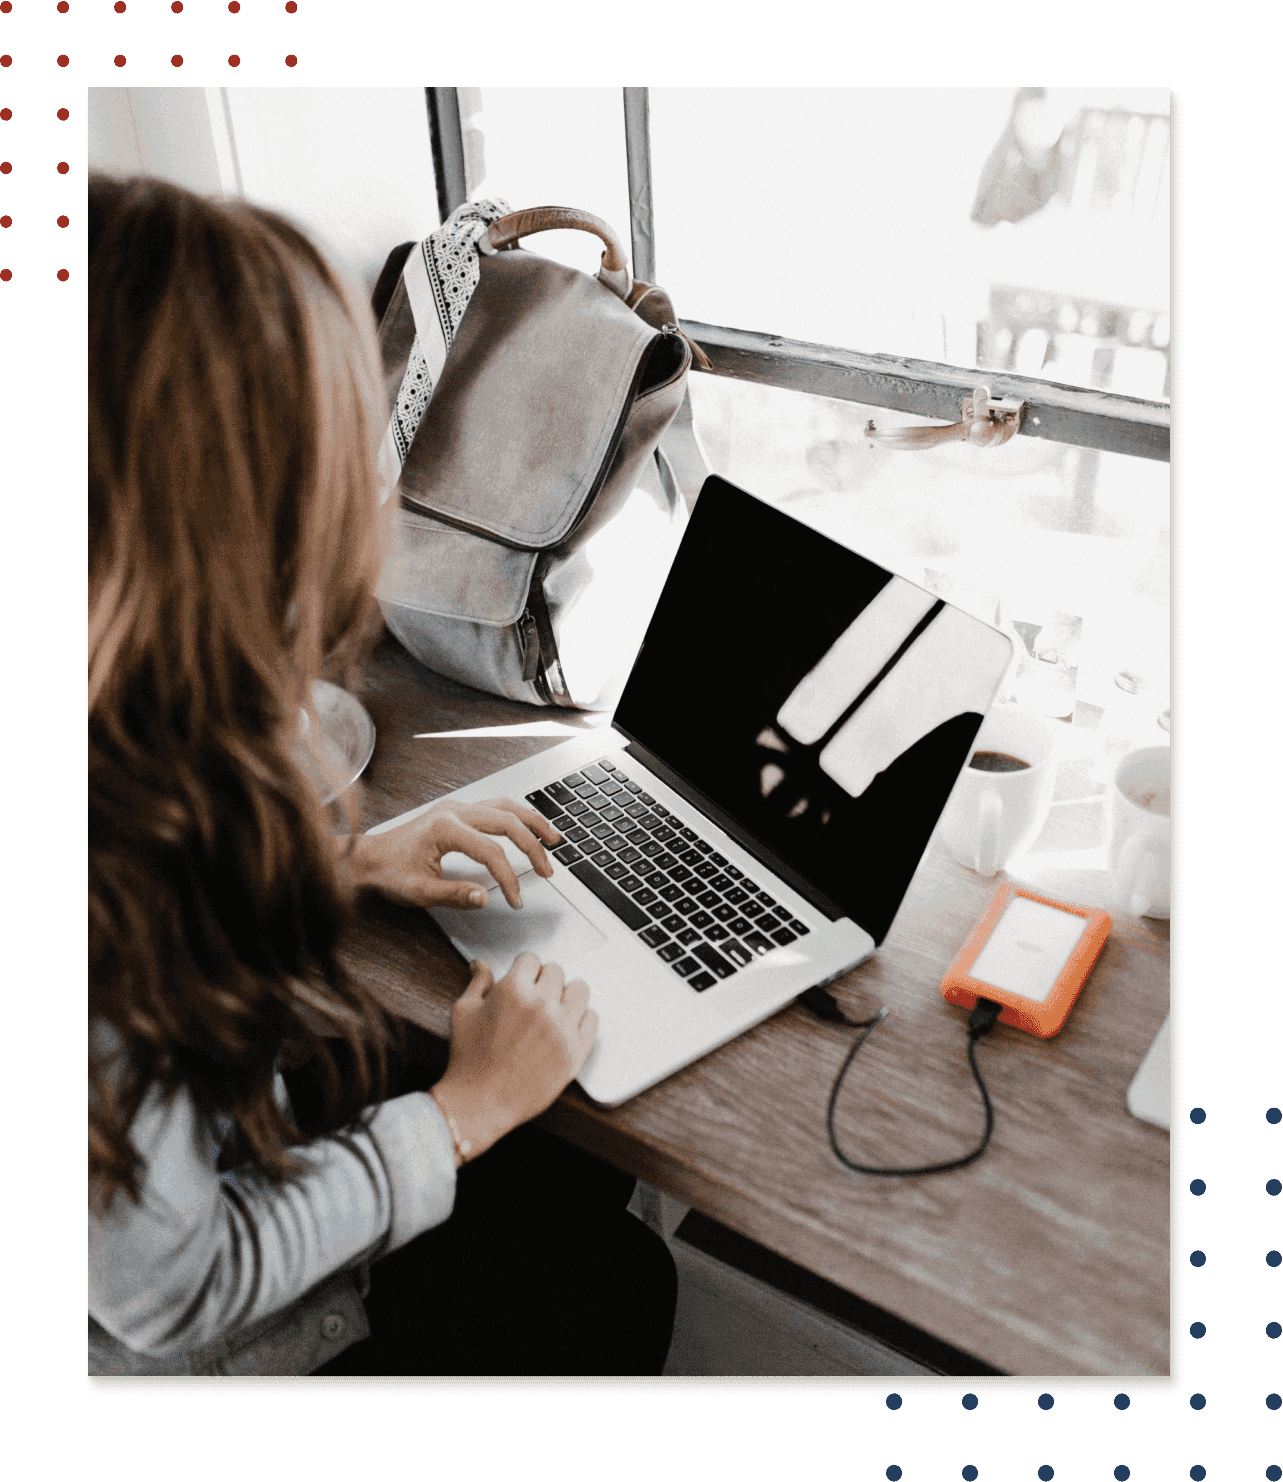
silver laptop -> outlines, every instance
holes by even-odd
[[[577,1079],[594,1101],[616,1106],[760,1022],[809,987],[831,980],[869,955],[888,932],[1012,655],[1004,634],[715,476],[706,481],[610,726],[587,732],[450,795],[462,801],[502,795],[526,799],[563,831],[551,881],[542,879],[513,845],[503,843],[520,881],[524,909],[511,910],[485,868],[454,854],[446,862],[491,888],[491,903],[480,912],[438,908],[433,915],[466,959],[482,958],[499,977],[525,949],[587,981],[599,1022],[597,1040]]]

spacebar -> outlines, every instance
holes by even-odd
[[[592,864],[585,861],[569,866],[570,873],[588,888],[605,905],[631,929],[636,930],[650,924],[649,916]]]

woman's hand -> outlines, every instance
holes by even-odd
[[[547,1109],[578,1072],[593,1045],[598,1015],[588,1006],[589,990],[581,978],[566,983],[560,966],[541,962],[532,952],[518,955],[507,975],[496,982],[489,968],[479,962],[472,963],[473,979],[452,1010],[449,1066],[431,1094],[453,1122],[469,1158],[475,1157],[509,1131]]]
[[[447,879],[441,868],[442,856],[456,851],[483,865],[496,880],[510,906],[521,908],[519,882],[495,836],[504,835],[520,848],[540,876],[550,877],[553,869],[543,846],[560,842],[560,832],[531,807],[506,797],[475,803],[441,803],[397,828],[379,834],[358,836],[346,858],[356,885],[375,889],[399,903],[426,907],[445,906],[473,909],[486,906],[489,894],[473,882]]]

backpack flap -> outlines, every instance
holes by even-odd
[[[519,248],[480,258],[480,278],[400,473],[403,504],[423,514],[518,550],[537,551],[561,544],[570,534],[609,469],[657,333],[596,280]]]

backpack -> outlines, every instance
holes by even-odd
[[[685,381],[693,358],[708,369],[704,354],[683,333],[664,290],[633,280],[611,227],[586,213],[551,206],[512,213],[503,201],[466,202],[426,241],[394,250],[374,292],[390,421],[381,456],[383,478],[400,493],[393,546],[377,591],[388,629],[425,666],[464,684],[527,703],[589,709],[613,707],[638,649],[707,466],[692,425]],[[520,237],[567,226],[593,232],[607,245],[596,278],[519,248]]]

